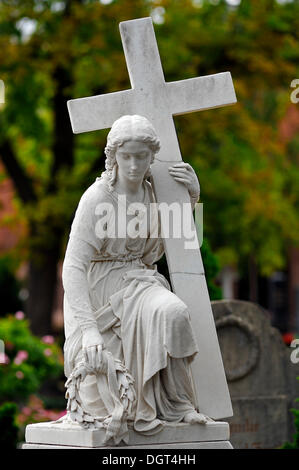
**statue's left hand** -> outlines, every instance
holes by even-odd
[[[194,170],[190,164],[184,162],[180,162],[169,167],[169,172],[172,177],[177,181],[184,184],[188,190],[189,193],[192,198],[198,198],[200,191],[200,187],[198,179],[196,174]]]

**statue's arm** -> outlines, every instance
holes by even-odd
[[[89,347],[95,345],[103,344],[102,338],[98,330],[96,321],[90,301],[89,292],[89,288],[87,278],[87,272],[90,265],[90,260],[93,258],[95,250],[92,245],[85,241],[75,237],[70,237],[67,248],[63,265],[62,280],[65,293],[69,305],[82,332],[82,342],[83,348]]]
[[[96,253],[101,247],[101,240],[96,237],[95,230],[96,221],[95,208],[98,201],[98,188],[93,185],[82,195],[72,225],[63,265],[62,279],[65,293],[71,311],[82,332],[82,344],[83,348],[89,348],[93,346],[103,344],[102,338],[98,330],[96,321],[90,301],[89,288],[87,277],[88,270],[90,266],[91,259],[93,259]]]

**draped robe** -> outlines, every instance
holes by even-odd
[[[127,211],[129,202],[122,200],[114,188],[111,192],[104,178],[96,178],[95,182],[87,189],[81,198],[72,224],[63,267],[65,343],[64,347],[65,373],[67,378],[82,356],[82,333],[97,329],[103,338],[106,349],[122,362],[134,378],[137,400],[134,416],[130,418],[136,431],[145,434],[158,433],[166,422],[176,423],[182,421],[186,413],[196,408],[195,396],[190,368],[190,363],[198,350],[194,336],[187,307],[171,290],[166,278],[158,273],[155,263],[163,254],[163,245],[159,233],[159,224],[156,212],[149,209],[155,201],[151,185],[145,180],[143,184],[144,192],[143,204],[146,210],[139,220],[147,220],[149,226],[144,237],[112,236],[115,218],[111,212],[101,213],[101,208],[110,207],[116,212]],[[88,375],[81,385],[80,395],[85,409],[96,416],[108,416],[109,412],[94,376]]]

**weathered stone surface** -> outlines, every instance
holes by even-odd
[[[229,427],[227,423],[223,422],[210,422],[205,425],[191,424],[166,425],[164,429],[159,433],[151,436],[144,436],[130,429],[128,446],[143,446],[173,444],[175,445],[184,444],[193,444],[201,442],[222,441],[227,441],[229,438]],[[77,423],[71,424],[51,422],[47,423],[30,424],[26,428],[26,444],[41,444],[92,448],[99,447],[108,447],[104,442],[106,433],[104,429],[91,430],[89,429],[82,429]],[[123,441],[119,446],[124,446]]]
[[[298,382],[295,377],[299,375],[299,364],[293,364],[290,359],[291,350],[284,345],[279,331],[271,326],[269,312],[255,304],[243,301],[232,300],[211,302],[221,350],[233,405],[234,416],[228,420],[231,427],[231,441],[234,448],[276,448],[291,438],[293,417],[288,410],[294,405],[294,400],[299,394]]]
[[[249,448],[254,449],[271,449],[278,447],[287,440],[288,432],[288,400],[286,395],[279,395],[275,397],[273,396],[242,398],[233,398],[234,416],[230,421],[231,438],[234,448],[239,449]]]

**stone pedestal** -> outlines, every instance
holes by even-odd
[[[77,423],[72,424],[52,422],[27,425],[26,431],[26,441],[21,448],[26,449],[66,449],[70,448],[79,449],[111,449],[115,448],[122,449],[225,449],[233,449],[229,441],[229,427],[228,423],[222,422],[210,422],[205,425],[183,423],[175,425],[170,424],[165,426],[161,432],[152,436],[144,436],[137,433],[132,429],[129,430],[129,445],[125,445],[125,443],[115,446],[104,444],[105,433],[105,429],[89,430],[82,429]]]

